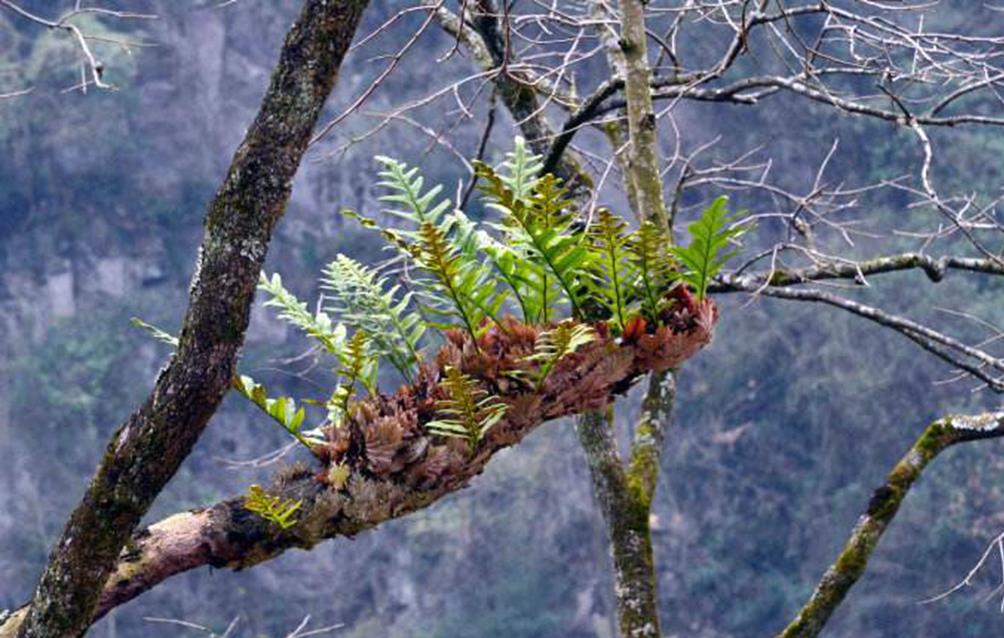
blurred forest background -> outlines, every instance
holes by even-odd
[[[183,312],[205,207],[260,99],[282,37],[299,3],[293,0],[243,0],[218,9],[218,2],[152,0],[111,3],[160,15],[158,21],[92,24],[155,46],[101,49],[116,92],[60,93],[80,78],[72,41],[0,12],[0,89],[35,86],[33,93],[0,104],[0,609],[25,602],[70,508],[76,503],[112,431],[145,394],[169,352],[129,324],[132,315],[175,330]],[[899,336],[830,309],[721,296],[722,316],[714,344],[684,367],[657,500],[654,537],[666,634],[701,637],[769,635],[784,626],[840,548],[874,487],[932,417],[995,406],[995,398],[938,382],[948,370]],[[294,552],[240,574],[202,569],[173,579],[101,620],[90,636],[178,636],[179,627],[152,623],[146,617],[180,618],[222,629],[240,615],[238,636],[281,636],[309,613],[318,624],[345,623],[338,636],[611,636],[615,625],[605,530],[594,507],[585,463],[570,422],[555,422],[500,456],[470,488],[430,508],[349,541],[327,542],[310,553]],[[830,636],[999,636],[1004,618],[989,594],[993,581],[934,605],[917,604],[961,580],[991,539],[1004,530],[1001,441],[950,450],[937,460],[911,494],[860,582],[827,629]],[[319,269],[339,251],[368,262],[377,259],[378,242],[335,214],[341,206],[376,212],[375,153],[422,165],[427,176],[452,188],[466,175],[462,164],[405,121],[340,150],[340,146],[373,124],[361,113],[305,162],[267,262],[302,299],[314,297]],[[767,109],[688,104],[677,118],[699,139],[748,139],[775,158],[774,174],[793,186],[812,179],[815,171],[797,158],[825,155],[835,137],[841,138],[836,172],[872,180],[912,171],[921,152],[913,140],[893,127],[858,119],[815,124],[822,108],[781,96]],[[240,492],[270,471],[234,465],[285,445],[284,435],[261,415],[231,396],[151,514],[152,519]],[[953,306],[1004,322],[1000,279],[949,277],[942,284],[910,286],[925,279],[920,272],[890,275],[860,296],[924,319]],[[241,369],[295,397],[324,396],[323,374],[297,358],[307,343],[259,306],[255,310]],[[999,191],[1004,136],[992,129],[946,131],[943,173],[963,190]],[[433,28],[365,108],[371,112],[424,94],[467,61],[432,62],[453,44]],[[339,113],[382,67],[371,57],[400,47],[391,37],[348,59],[329,111]],[[514,129],[501,111],[487,153],[493,162],[511,147]],[[473,157],[482,129],[465,123],[452,132],[454,145]],[[368,33],[400,7],[393,0],[374,0],[361,33]],[[986,14],[956,10],[941,17],[963,31]],[[893,196],[871,218],[907,215]],[[442,123],[440,109],[412,113],[430,127]],[[617,406],[624,419],[637,414],[637,395]],[[29,2],[40,13],[56,11],[62,2]],[[735,205],[755,209],[759,202],[736,195]],[[622,196],[613,189],[605,198],[616,207]]]

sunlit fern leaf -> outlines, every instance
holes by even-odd
[[[513,152],[506,153],[506,159],[503,163],[499,172],[503,182],[513,193],[518,198],[527,198],[531,194],[543,167],[543,162],[541,156],[530,153],[525,141],[522,137],[515,137]]]
[[[698,300],[706,298],[708,285],[724,265],[737,251],[728,249],[731,241],[746,233],[748,226],[734,225],[735,218],[728,211],[728,197],[722,196],[716,199],[701,215],[696,221],[687,226],[692,239],[688,246],[675,246],[671,249],[673,256],[685,267],[680,278],[693,289]]]
[[[565,196],[567,192],[552,175],[545,175],[537,180],[532,191],[527,198],[518,198],[492,167],[479,162],[475,164],[478,176],[482,179],[482,189],[490,199],[490,206],[502,213],[502,224],[494,226],[500,229],[511,246],[525,253],[526,265],[521,277],[534,286],[542,309],[540,320],[547,322],[553,314],[557,305],[552,293],[554,286],[560,290],[570,304],[573,317],[583,317],[583,305],[588,292],[585,282],[588,277],[592,257],[586,246],[584,233],[576,228],[574,211]]]
[[[244,508],[259,515],[264,519],[277,525],[284,530],[295,526],[298,521],[293,517],[302,505],[302,500],[283,499],[278,496],[269,495],[260,485],[253,484],[249,487],[244,499]]]
[[[575,352],[580,348],[590,343],[596,339],[596,331],[588,325],[576,322],[572,320],[567,320],[560,323],[553,328],[540,334],[537,339],[533,354],[527,357],[526,360],[538,363],[538,370],[535,380],[535,385],[539,391],[556,364],[564,357]]]
[[[133,326],[140,328],[146,331],[156,340],[177,348],[179,344],[179,338],[137,317],[132,317],[130,321]]]
[[[442,189],[442,185],[436,185],[423,193],[424,179],[417,167],[410,167],[406,164],[388,157],[380,156],[376,158],[385,168],[379,174],[383,179],[377,184],[391,192],[381,197],[380,201],[391,205],[386,212],[412,222],[419,226],[425,223],[439,225],[444,213],[450,209],[452,204],[448,199],[438,200]]]
[[[467,441],[472,455],[476,452],[478,446],[487,432],[505,416],[507,405],[487,392],[473,379],[452,366],[446,369],[444,378],[441,382],[450,397],[436,403],[436,419],[425,425],[427,431],[435,435],[460,438]]]
[[[257,406],[277,423],[298,442],[312,452],[315,444],[301,431],[306,415],[302,407],[297,408],[294,398],[282,396],[274,398],[269,397],[266,388],[249,376],[239,375],[232,380],[231,385],[237,392]]]
[[[328,415],[329,422],[335,425],[340,425],[348,412],[350,400],[355,391],[357,384],[362,385],[364,389],[371,393],[376,392],[377,372],[377,358],[370,352],[368,335],[358,328],[348,342],[341,358],[340,365],[336,371],[340,378],[339,382],[327,403]]]
[[[629,258],[635,269],[635,275],[632,296],[639,300],[643,317],[653,324],[658,321],[660,314],[667,304],[665,293],[678,275],[674,260],[669,252],[670,242],[668,233],[653,222],[645,220],[631,236],[629,248]]]
[[[388,277],[378,277],[375,271],[340,253],[324,270],[321,280],[327,310],[341,317],[343,321],[368,335],[374,352],[392,364],[406,380],[412,381],[415,366],[420,359],[418,352],[421,340],[426,330],[426,324],[418,313],[410,310],[412,292],[399,296],[400,286],[395,284],[388,289]]]
[[[618,329],[622,332],[631,312],[632,287],[637,277],[637,268],[629,257],[630,252],[626,221],[614,215],[607,209],[600,209],[593,224],[589,230],[589,249],[593,255],[592,261],[596,276],[588,282],[596,300],[603,306]]]
[[[269,294],[270,298],[265,302],[264,306],[278,308],[280,318],[297,327],[319,342],[324,349],[336,357],[340,355],[345,343],[346,331],[345,326],[333,324],[329,316],[319,308],[315,314],[309,311],[306,303],[301,301],[284,287],[280,275],[276,272],[270,278],[263,272],[260,277],[259,288]]]

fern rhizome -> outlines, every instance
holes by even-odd
[[[338,381],[329,397],[302,401],[325,409],[315,428],[304,430],[307,412],[289,397],[270,397],[264,386],[240,375],[232,385],[322,461],[317,479],[333,491],[352,490],[355,482],[386,478],[426,491],[469,480],[497,449],[514,443],[542,421],[605,406],[614,394],[624,392],[643,373],[677,366],[709,342],[717,311],[706,292],[743,231],[728,215],[726,198],[719,198],[690,226],[691,240],[687,246],[671,246],[668,231],[646,221],[633,231],[626,220],[603,208],[587,218],[579,213],[556,177],[540,173],[541,162],[517,139],[515,149],[498,168],[477,161],[474,165],[487,219],[475,222],[443,195],[441,186],[428,187],[417,168],[380,156],[384,211],[378,216],[343,210],[342,214],[383,237],[392,256],[382,263],[367,266],[340,254],[322,271],[320,300],[313,311],[285,287],[279,275],[262,276],[260,287],[280,317],[316,341],[318,351],[331,358]],[[283,527],[292,524],[295,503],[270,500],[256,489],[247,506]],[[404,384],[392,395],[380,392],[378,364],[389,364],[389,374]]]

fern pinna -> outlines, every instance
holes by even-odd
[[[423,485],[443,479],[448,470],[485,459],[482,448],[506,445],[525,424],[600,406],[615,392],[623,392],[640,373],[676,366],[708,342],[717,312],[706,297],[710,280],[721,270],[745,228],[735,224],[722,197],[690,225],[691,241],[685,246],[670,246],[668,231],[646,221],[633,232],[626,221],[602,207],[588,220],[579,215],[558,178],[541,172],[541,161],[520,140],[498,167],[475,161],[475,173],[489,219],[478,221],[458,210],[439,185],[428,186],[418,169],[389,158],[380,158],[383,214],[376,216],[345,211],[346,216],[379,233],[393,255],[382,263],[366,265],[340,254],[322,270],[320,299],[313,311],[285,287],[279,275],[262,276],[260,287],[281,318],[316,340],[318,353],[333,360],[334,389],[326,399],[296,402],[290,397],[269,395],[263,384],[238,374],[232,386],[326,464],[317,477],[334,490],[352,489],[359,472],[375,477],[402,471],[401,480]],[[247,500],[249,507],[279,526],[292,525],[296,502],[277,501],[255,489]],[[406,384],[394,395],[380,393],[378,363],[388,363]],[[317,428],[305,430],[313,405],[326,410]],[[136,320],[159,339],[177,344],[172,335]]]

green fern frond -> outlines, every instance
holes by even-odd
[[[274,307],[279,309],[279,317],[292,325],[296,326],[315,339],[332,355],[339,356],[345,343],[346,329],[342,324],[334,325],[328,315],[320,309],[315,313],[309,312],[306,303],[301,301],[284,287],[280,275],[275,272],[270,279],[264,272],[260,275],[259,288],[272,296],[265,303],[265,307]]]
[[[734,221],[734,216],[728,213],[728,197],[720,196],[705,210],[700,217],[688,226],[692,240],[688,246],[676,246],[672,248],[672,254],[685,268],[680,278],[693,289],[698,300],[706,298],[708,285],[724,265],[737,251],[727,249],[731,241],[748,231],[748,226],[730,226]]]
[[[536,184],[543,166],[543,161],[541,156],[533,154],[529,151],[524,138],[517,136],[514,141],[514,150],[506,154],[506,158],[501,166],[500,177],[505,185],[510,189],[517,198],[528,198],[532,192]]]
[[[508,406],[481,388],[477,382],[453,366],[446,369],[442,384],[449,394],[449,398],[439,401],[436,406],[438,418],[426,424],[426,428],[430,433],[442,436],[461,438],[467,441],[472,455],[476,452],[478,446],[487,432],[503,418]]]
[[[439,225],[444,213],[452,207],[449,199],[437,200],[443,190],[441,185],[436,185],[423,193],[424,179],[417,167],[410,167],[404,163],[385,156],[376,157],[385,169],[378,174],[384,179],[377,184],[391,192],[381,197],[380,201],[393,205],[386,212],[411,222],[418,226],[427,223]]]
[[[342,357],[340,366],[336,371],[340,378],[340,382],[333,392],[327,403],[329,421],[335,425],[339,425],[343,420],[349,409],[349,402],[355,390],[357,384],[361,384],[368,392],[372,393],[376,392],[376,386],[378,370],[377,365],[378,359],[370,352],[369,339],[363,331],[357,329],[348,342]]]
[[[499,292],[490,274],[490,267],[476,259],[476,255],[465,256],[462,250],[451,243],[441,228],[430,223],[424,223],[419,230],[419,249],[416,254],[416,263],[431,275],[431,280],[417,280],[424,288],[424,297],[430,309],[442,315],[459,319],[465,329],[475,341],[483,331],[483,325],[486,318],[500,325],[499,312],[504,301],[504,293]],[[451,307],[446,308],[438,301],[444,297]]]
[[[604,208],[599,210],[595,222],[589,230],[589,249],[592,253],[596,276],[589,283],[596,299],[605,309],[617,327],[623,331],[629,317],[632,286],[638,274],[637,268],[630,258],[629,238],[627,234],[627,222]]]
[[[277,423],[298,442],[309,450],[313,451],[314,443],[301,431],[306,416],[305,411],[302,407],[297,408],[295,400],[290,397],[283,396],[275,398],[270,398],[265,387],[247,375],[238,375],[232,380],[231,385],[237,392],[257,406]]]
[[[668,233],[653,222],[645,220],[631,236],[629,247],[630,251],[629,258],[635,270],[636,275],[633,290],[633,296],[640,300],[642,316],[654,324],[667,304],[665,294],[673,281],[679,278],[674,260],[669,253],[670,241]]]
[[[502,213],[502,224],[495,227],[502,231],[509,244],[526,255],[527,265],[522,278],[535,287],[542,311],[540,319],[545,322],[549,320],[556,301],[553,296],[554,287],[560,289],[570,304],[573,317],[582,317],[585,299],[588,293],[585,283],[590,269],[591,257],[582,231],[576,229],[575,218],[570,203],[565,197],[567,190],[560,187],[558,179],[548,173],[535,182],[533,190],[525,200],[517,197],[493,168],[478,161],[475,165],[477,174],[483,181],[482,189],[490,199],[490,206]]]
[[[171,346],[177,348],[179,344],[179,338],[137,317],[132,317],[130,323],[135,327],[145,330],[156,340]]]
[[[526,358],[527,361],[537,362],[539,366],[535,381],[535,387],[539,390],[556,364],[564,357],[595,340],[597,335],[594,329],[588,325],[576,322],[572,320],[567,320],[560,323],[550,330],[544,332],[539,335],[535,344],[534,353]]]
[[[263,488],[258,485],[254,484],[249,487],[244,499],[244,508],[259,515],[264,519],[277,525],[283,529],[289,529],[299,522],[293,517],[303,504],[302,500],[283,499],[280,497],[267,494]]]
[[[409,310],[413,295],[409,292],[398,298],[399,285],[394,285],[387,289],[388,277],[378,277],[375,271],[340,253],[325,269],[321,281],[321,287],[325,292],[326,308],[345,322],[368,335],[375,353],[389,361],[409,383],[413,377],[413,370],[419,359],[419,345],[427,326],[418,313]]]

